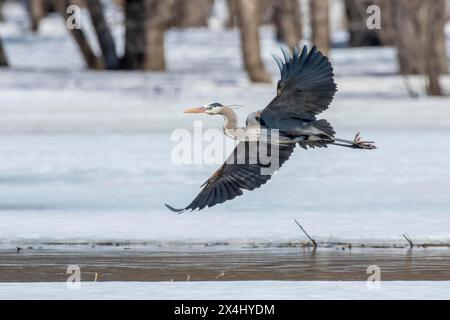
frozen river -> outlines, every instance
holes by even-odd
[[[249,298],[266,300],[275,299],[295,300],[300,299],[328,299],[332,300],[347,299],[417,299],[444,300],[450,298],[448,289],[450,281],[386,281],[381,283],[380,287],[371,287],[364,281],[230,281],[225,282],[207,281],[203,282],[155,282],[151,283],[145,282],[87,282],[82,284],[79,290],[66,288],[66,283],[0,283],[0,299],[91,299],[97,300],[108,299],[173,299],[188,300],[239,299],[244,300]]]
[[[176,165],[172,163],[170,132],[154,132],[143,134],[6,134],[0,136],[0,238],[2,242],[19,241],[59,242],[108,241],[200,242],[205,241],[255,242],[299,241],[305,239],[293,221],[298,218],[311,234],[321,241],[392,242],[403,242],[401,234],[408,233],[413,239],[423,241],[450,241],[450,198],[448,191],[450,172],[448,134],[445,130],[422,132],[405,130],[397,131],[391,129],[382,131],[372,130],[366,134],[375,139],[380,149],[373,151],[362,151],[336,147],[320,150],[303,150],[299,148],[272,180],[261,188],[236,199],[206,210],[179,215],[169,212],[162,203],[167,202],[175,206],[184,206],[195,196],[201,183],[216,169],[216,165]],[[340,136],[351,137],[353,132],[341,131]]]
[[[410,98],[405,88],[404,79],[397,74],[394,49],[390,48],[332,48],[331,55],[338,91],[329,109],[320,116],[332,122],[340,138],[352,138],[359,129],[364,138],[376,141],[379,150],[363,151],[335,147],[324,150],[298,150],[267,185],[236,199],[198,213],[175,215],[163,207],[165,202],[177,207],[184,207],[195,197],[201,185],[219,165],[175,165],[171,160],[172,143],[170,137],[174,129],[183,128],[192,131],[194,121],[206,117],[190,117],[179,112],[183,108],[215,101],[246,106],[237,110],[241,120],[250,112],[264,107],[274,96],[278,70],[270,54],[279,52],[280,44],[274,41],[274,31],[268,27],[261,28],[261,55],[274,84],[251,84],[243,70],[237,30],[219,29],[169,30],[166,41],[167,71],[163,73],[117,72],[94,72],[85,70],[83,60],[59,17],[55,14],[44,19],[39,32],[31,35],[25,27],[28,13],[15,3],[6,3],[3,9],[7,20],[1,24],[1,36],[12,67],[0,71],[0,242],[10,247],[11,243],[145,241],[159,244],[203,242],[232,242],[238,244],[301,241],[306,239],[292,220],[297,218],[319,242],[347,242],[373,244],[384,242],[404,244],[403,233],[408,233],[415,242],[450,242],[450,145],[448,141],[450,129],[449,98]],[[421,91],[422,80],[412,77],[408,80],[415,91]],[[208,118],[207,127],[221,127],[222,119]],[[117,23],[113,29],[115,38],[121,39],[123,31]],[[342,33],[333,31],[333,41],[339,43]],[[443,86],[449,88],[450,77],[442,76]],[[115,16],[114,7],[108,7],[108,17]],[[92,31],[87,29],[90,40],[94,39]]]

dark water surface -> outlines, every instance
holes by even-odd
[[[80,267],[82,281],[106,281],[173,281],[282,280],[364,280],[368,278],[367,268],[372,265],[379,266],[381,273],[381,280],[450,280],[450,249],[446,247],[434,248],[393,249],[381,248],[354,248],[350,250],[342,247],[310,249],[292,248],[244,249],[220,249],[202,248],[174,250],[125,247],[105,248],[73,248],[22,249],[19,253],[11,249],[0,249],[0,282],[64,281],[70,276],[66,272],[68,265],[76,265]]]

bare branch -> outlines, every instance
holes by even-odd
[[[411,249],[412,247],[413,249],[414,245],[412,241],[408,235],[407,234],[403,234],[403,236],[409,244]]]
[[[294,221],[299,227],[307,237],[313,244],[314,248],[318,247],[317,246],[317,244],[315,240],[311,237],[310,236],[305,230],[299,222],[295,219],[294,220]]]

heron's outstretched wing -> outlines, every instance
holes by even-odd
[[[286,49],[282,48],[284,58],[284,62],[279,58],[275,56],[274,57],[280,69],[281,74],[281,78],[278,82],[277,91],[277,95],[263,111],[260,117],[263,124],[269,128],[276,128],[282,130],[286,123],[296,119],[298,120],[311,121],[316,119],[315,116],[321,112],[327,109],[333,98],[336,91],[336,85],[333,78],[333,69],[327,57],[322,54],[315,46],[308,53],[305,45],[301,53],[294,47],[293,57],[290,56]]]
[[[186,207],[182,209],[176,209],[166,204],[171,211],[181,213],[188,210],[202,209],[206,207],[211,207],[215,205],[242,195],[243,189],[248,190],[253,190],[264,184],[270,179],[272,174],[279,169],[286,160],[288,160],[296,145],[271,145],[264,142],[240,142],[224,164],[202,185],[204,187],[194,200]],[[264,143],[266,149],[262,151],[260,146]],[[257,156],[262,154],[264,158]],[[277,163],[273,161],[278,159]]]

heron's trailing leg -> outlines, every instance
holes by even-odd
[[[346,147],[358,149],[376,149],[376,146],[375,146],[373,141],[365,141],[361,140],[360,133],[358,132],[355,136],[354,140],[352,141],[343,139],[335,138],[334,137],[334,141],[330,144]],[[342,143],[337,143],[340,142]]]

